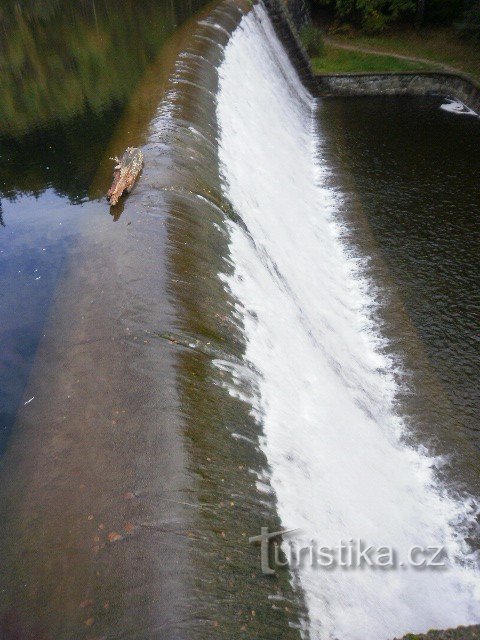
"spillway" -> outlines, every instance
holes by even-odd
[[[347,167],[341,180],[336,167],[346,156],[342,118],[365,120],[357,101],[332,103],[319,99],[290,38],[282,0],[217,0],[209,3],[170,2],[172,24],[185,20],[164,43],[125,108],[95,176],[65,235],[57,236],[51,217],[37,249],[51,251],[56,237],[65,238],[54,279],[41,297],[45,302],[19,408],[11,416],[12,428],[0,466],[0,638],[190,640],[246,638],[266,640],[388,640],[406,633],[480,621],[478,568],[473,550],[477,509],[475,480],[460,487],[451,469],[458,466],[462,479],[478,476],[478,452],[471,453],[460,430],[434,419],[438,391],[423,368],[422,345],[368,260],[373,254],[361,224],[351,224],[353,194],[359,190]],[[142,147],[145,160],[140,180],[111,216],[104,198],[114,157],[126,144]],[[312,566],[308,552],[342,543],[392,548],[396,566]],[[295,530],[280,543],[287,558],[293,547],[308,549],[303,562],[275,568],[276,576],[262,575],[260,547],[249,542],[262,528]],[[407,560],[412,547],[445,547],[446,567],[414,568]],[[402,386],[413,360],[427,383],[421,395],[412,374],[410,391]],[[24,260],[37,270],[20,235],[5,255],[24,254]],[[22,202],[3,202],[8,225]],[[474,127],[474,118],[460,118],[434,107],[443,117]],[[34,205],[22,229],[39,229]],[[412,347],[405,359],[397,348],[402,340]],[[113,41],[118,34],[116,11],[111,13]],[[478,158],[474,135],[469,133],[472,157]],[[48,190],[41,199],[55,214]],[[33,313],[40,308],[33,297],[27,301]],[[35,269],[33,284],[47,282]],[[126,3],[133,20],[139,7]],[[404,401],[407,395],[414,399],[412,412]],[[9,273],[21,272],[12,258]],[[431,447],[434,436],[443,446]]]
[[[296,577],[306,597],[310,637],[358,640],[369,637],[384,638],[478,621],[478,576],[463,540],[469,508],[434,479],[434,461],[425,451],[402,443],[406,427],[395,400],[398,392],[393,360],[384,352],[385,341],[374,319],[375,300],[379,293],[365,275],[362,264],[342,233],[341,194],[327,185],[328,166],[324,157],[325,137],[320,119],[315,118],[317,103],[301,83],[261,4],[246,16],[229,41],[221,68],[217,111],[220,130],[220,155],[224,190],[243,224],[229,223],[230,255],[234,272],[221,278],[236,300],[246,342],[246,358],[255,374],[255,390],[249,399],[262,432],[260,445],[265,454],[283,528],[296,530],[300,546],[309,546],[311,540],[333,548],[339,541],[363,540],[378,547],[388,545],[404,559],[413,545],[446,547],[452,562],[443,570],[416,570],[405,565],[393,570],[299,568]]]

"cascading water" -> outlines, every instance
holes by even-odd
[[[322,132],[315,129],[315,102],[302,85],[261,4],[245,16],[227,44],[220,74],[217,112],[224,191],[243,224],[228,222],[233,275],[220,275],[238,303],[237,312],[243,324],[246,347],[245,359],[256,372],[256,391],[249,400],[263,431],[260,445],[267,458],[283,527],[299,529],[295,540],[301,545],[313,539],[320,545],[335,547],[339,542],[362,539],[369,545],[392,547],[402,562],[412,546],[445,546],[451,561],[446,568],[417,570],[410,566],[375,570],[368,567],[323,569],[302,565],[294,573],[304,593],[308,611],[308,632],[312,638],[352,640],[383,638],[480,621],[478,575],[461,540],[468,505],[449,496],[434,478],[433,461],[425,452],[408,447],[400,441],[405,427],[394,406],[397,390],[391,361],[383,352],[384,341],[373,319],[374,288],[362,274],[362,266],[343,238],[338,202],[327,186],[322,158]],[[243,378],[240,366],[235,378]],[[238,393],[232,384],[230,394]]]

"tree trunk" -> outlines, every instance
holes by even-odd
[[[130,192],[143,166],[143,154],[141,150],[133,147],[128,147],[120,159],[116,158],[111,158],[116,161],[116,165],[114,169],[113,182],[107,194],[107,198],[112,206],[116,204],[124,191]]]

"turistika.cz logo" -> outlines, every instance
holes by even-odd
[[[299,529],[284,530],[269,532],[268,527],[261,527],[261,534],[249,538],[249,543],[258,543],[260,547],[260,562],[262,573],[266,575],[274,575],[278,568],[288,567],[292,568],[307,567],[325,569],[355,569],[367,567],[374,569],[406,569],[410,567],[416,569],[443,569],[447,567],[447,554],[444,546],[425,546],[414,545],[410,547],[404,559],[400,559],[398,553],[393,547],[370,545],[361,539],[342,540],[334,546],[319,545],[317,541],[311,540],[308,544],[300,543],[289,537]]]

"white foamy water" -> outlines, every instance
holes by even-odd
[[[479,116],[476,112],[457,99],[447,99],[440,107],[441,109],[455,114],[462,115],[468,115]]]
[[[314,101],[302,86],[261,5],[245,16],[227,46],[221,72],[217,112],[220,129],[220,151],[225,193],[246,227],[230,223],[230,251],[235,274],[221,277],[238,302],[246,339],[246,358],[258,372],[255,395],[249,400],[263,432],[260,444],[269,462],[271,484],[277,496],[279,515],[284,528],[300,528],[296,541],[315,539],[319,544],[334,547],[339,541],[360,538],[372,545],[393,547],[401,560],[406,559],[411,546],[446,545],[451,557],[466,558],[459,524],[467,509],[434,483],[430,457],[399,443],[404,424],[394,410],[395,386],[389,361],[381,352],[382,338],[370,315],[374,292],[340,232],[340,211],[333,194],[326,188],[322,160],[322,135],[314,121]],[[296,575],[308,606],[310,638],[350,640],[386,639],[412,632],[477,622],[480,618],[478,575],[471,565],[454,562],[444,570],[401,568],[387,570],[299,568]]]

